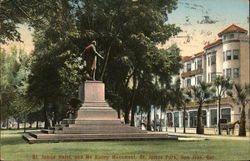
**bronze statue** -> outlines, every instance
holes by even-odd
[[[97,59],[97,56],[101,58],[102,60],[103,58],[96,50],[96,41],[92,41],[92,43],[85,48],[83,54],[82,53],[83,61],[85,61],[86,62],[83,73],[84,78],[90,80],[95,80],[95,75]]]

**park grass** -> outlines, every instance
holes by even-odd
[[[23,134],[24,133],[24,129],[20,129],[22,128],[18,129],[0,129],[0,134]],[[28,128],[30,129],[26,129],[26,132],[37,131],[40,129],[32,129]]]
[[[120,161],[131,160],[129,161],[138,160],[180,160],[182,161],[187,160],[191,161],[206,160],[249,160],[250,158],[249,152],[250,148],[250,141],[221,140],[211,140],[187,142],[174,140],[154,141],[118,141],[96,142],[72,142],[52,143],[30,144],[26,143],[20,136],[5,136],[1,138],[1,158],[7,161],[16,161],[23,160],[28,161],[37,160],[62,160],[66,161],[83,160],[116,160]]]

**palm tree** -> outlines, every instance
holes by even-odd
[[[225,93],[231,89],[231,85],[228,79],[223,78],[225,77],[220,76],[216,77],[216,78],[213,83],[215,87],[216,91],[216,100],[218,100],[218,122],[217,120],[218,124],[218,134],[221,135],[220,119],[221,105],[221,99],[225,94]]]
[[[196,133],[199,134],[204,134],[204,126],[202,120],[202,110],[203,104],[208,102],[212,100],[213,96],[213,91],[210,84],[204,82],[200,82],[198,86],[194,86],[191,88],[192,96],[193,100],[198,103],[199,107],[198,106],[197,119],[197,124]]]
[[[186,104],[190,102],[191,100],[191,91],[189,90],[185,90],[180,88],[180,81],[179,78],[171,90],[172,92],[172,96],[173,98],[171,100],[172,104],[177,107],[177,109],[180,107],[184,108],[183,109],[183,133],[186,133],[185,116],[186,118]]]
[[[229,94],[233,99],[236,104],[240,104],[242,106],[240,119],[239,136],[246,136],[246,126],[245,128],[246,121],[245,108],[247,104],[248,104],[250,99],[249,100],[250,92],[250,85],[248,84],[244,84],[246,85],[242,86],[239,84],[234,84],[234,88],[233,92],[228,92],[228,96]]]

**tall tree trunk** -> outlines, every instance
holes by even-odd
[[[135,123],[134,116],[136,108],[135,101],[136,90],[137,82],[136,74],[134,71],[133,77],[133,81],[132,94],[130,102],[131,110],[131,122],[130,126],[135,126]]]
[[[122,118],[121,117],[120,107],[118,107],[117,111],[118,115],[118,119]]]
[[[6,128],[9,129],[9,118],[7,118],[6,124]]]
[[[151,107],[147,114],[147,130],[150,131],[151,131]]]
[[[160,126],[159,124],[160,128],[159,126],[159,131],[162,131],[162,107],[160,107]]]
[[[39,127],[39,121],[37,119],[36,124],[36,129],[40,128]]]
[[[221,111],[221,99],[219,96],[218,103],[218,111],[217,109],[218,113],[218,121],[217,119],[218,125],[217,124],[218,128],[218,134],[221,135],[221,128],[220,123],[221,125],[220,121],[221,117],[220,119]]]
[[[24,116],[24,126],[23,129],[25,133],[26,131],[26,116]]]
[[[155,121],[157,121],[156,118],[156,107],[154,105],[154,131],[156,131],[157,122]]]
[[[18,117],[17,122],[17,128],[19,131],[20,127],[20,119]]]
[[[144,125],[142,124],[143,123],[143,112],[142,109],[141,110],[140,114],[141,116],[140,116],[140,120],[142,120],[140,121],[140,128],[142,129],[142,125]],[[140,107],[141,108],[141,107]]]
[[[204,129],[202,121],[202,104],[200,104],[198,109],[197,116],[197,124],[196,133],[199,134],[204,134]]]
[[[183,133],[186,133],[186,118],[185,120],[186,114],[186,106],[184,104],[183,109],[184,109],[183,116]]]
[[[47,114],[47,102],[48,101],[44,100],[44,107],[43,108],[44,112],[43,110],[44,117],[44,121],[45,123],[44,128],[47,129],[49,129],[47,128],[51,126],[50,125]]]
[[[124,112],[125,114],[124,113],[124,118],[125,124],[129,124],[129,115],[130,109],[127,107]]]
[[[100,80],[102,81],[106,70],[109,58],[110,52],[112,46],[113,40],[112,41],[109,47],[108,48],[104,61],[104,63],[101,71]]]
[[[57,108],[55,104],[53,106],[53,113],[52,126],[55,126],[58,119],[57,117],[58,113],[57,115],[58,111],[57,113]]]
[[[239,128],[239,136],[246,136],[246,126],[245,128],[246,120],[245,109],[245,105],[242,105],[242,109],[241,114]]]
[[[133,105],[131,111],[131,119],[130,126],[135,126],[135,122],[134,117],[136,108],[135,105]]]

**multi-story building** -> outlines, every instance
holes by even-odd
[[[249,41],[248,31],[242,28],[235,25],[232,25],[227,28],[219,33],[218,34],[219,39],[216,41],[204,46],[203,51],[197,53],[192,56],[187,56],[182,58],[183,68],[180,72],[181,87],[186,88],[197,85],[200,81],[212,82],[216,77],[220,75],[230,79],[234,82],[243,84],[250,83],[250,64]],[[221,105],[221,118],[225,119],[229,122],[233,122],[240,119],[240,114],[241,110],[240,105],[236,105],[230,98],[223,98]],[[203,123],[206,128],[212,128],[217,126],[217,121],[218,116],[217,111],[217,103],[211,104],[205,104],[203,107]],[[181,107],[175,110],[166,111],[165,120],[166,118],[166,125],[169,127],[176,127],[183,128],[183,110],[179,110]],[[187,128],[195,128],[197,121],[197,113],[198,105],[192,102],[187,106],[185,122]],[[250,101],[246,109],[246,113],[247,127],[249,132],[250,126]]]
[[[181,83],[181,87],[184,88],[197,85],[200,81],[211,82],[219,75],[232,80],[233,82],[242,84],[250,83],[250,67],[249,38],[247,30],[244,29],[235,25],[232,25],[227,28],[218,34],[219,38],[218,40],[209,44],[204,47],[204,50],[192,56],[183,57],[182,62],[184,67],[180,72]],[[241,109],[239,105],[234,104],[231,99],[225,98],[222,100],[221,113],[221,118],[226,119],[229,123],[240,119],[240,115]],[[217,124],[217,104],[206,104],[203,108],[203,119],[205,127],[215,127]],[[196,128],[197,117],[197,113],[198,105],[192,104],[192,103],[187,107],[186,120],[186,127],[192,128]],[[174,111],[167,111],[167,122],[171,125],[179,127],[183,127],[182,121],[183,111],[178,110]],[[247,128],[249,129],[250,121],[250,110],[249,105],[246,109]]]

